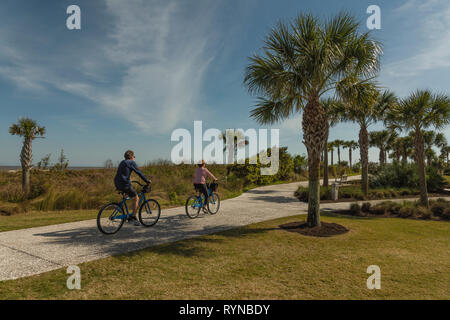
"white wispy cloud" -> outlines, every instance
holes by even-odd
[[[434,0],[424,1],[410,0],[394,10],[394,14],[403,19],[413,19],[412,27],[408,33],[412,40],[417,41],[421,44],[420,49],[401,60],[395,61],[384,66],[385,73],[391,77],[406,77],[415,76],[425,71],[450,67],[450,2],[447,0]]]
[[[183,17],[183,12],[187,4],[172,1],[114,0],[105,0],[107,11],[115,21],[115,25],[108,33],[106,39],[100,39],[96,49],[86,48],[87,53],[84,57],[71,60],[68,56],[66,68],[62,67],[63,63],[37,64],[35,58],[15,47],[13,38],[0,36],[8,50],[0,54],[0,60],[9,62],[0,64],[0,75],[16,84],[21,89],[37,92],[53,88],[88,99],[96,104],[103,112],[115,114],[129,121],[143,132],[150,133],[167,133],[187,119],[187,115],[194,114],[197,110],[205,73],[215,54],[209,49],[212,38],[211,25],[214,15],[214,8],[205,0],[196,3],[199,7],[208,8],[197,14],[193,13],[195,19]],[[66,77],[73,69],[78,70],[75,77]],[[110,80],[111,69],[116,78]]]

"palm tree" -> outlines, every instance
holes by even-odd
[[[29,171],[32,166],[32,141],[39,136],[43,136],[45,133],[45,127],[41,127],[37,125],[36,121],[29,118],[20,118],[17,124],[12,124],[9,129],[10,134],[19,136],[24,137],[23,145],[20,156],[22,171],[22,188],[25,195],[28,195],[30,191],[30,175]]]
[[[398,152],[399,152],[402,158],[402,163],[405,164],[408,162],[408,157],[411,157],[413,154],[413,144],[414,144],[413,140],[414,140],[412,136],[408,135],[404,137],[398,137],[394,143],[394,147],[395,146],[399,148]]]
[[[447,145],[447,140],[444,134],[442,133],[437,133],[434,140],[434,144],[438,149],[442,151],[442,149],[446,147]]]
[[[353,167],[352,162],[352,151],[358,148],[358,143],[356,141],[352,140],[348,141],[345,141],[343,145],[343,148],[348,148],[349,152],[349,165],[351,169]]]
[[[335,140],[334,141],[334,145],[336,146],[337,150],[338,160],[338,164],[337,162],[338,166],[339,166],[341,162],[340,151],[341,146],[343,146],[344,142],[345,141],[337,139]]]
[[[280,22],[265,39],[262,55],[256,54],[251,58],[245,74],[244,82],[250,93],[260,95],[259,101],[256,108],[250,113],[260,124],[270,124],[288,118],[293,114],[303,111],[302,126],[304,143],[308,153],[309,191],[307,224],[311,227],[320,225],[320,186],[319,181],[320,155],[324,147],[328,130],[328,123],[326,113],[319,99],[325,94],[333,90],[339,95],[352,78],[366,78],[375,76],[379,68],[379,57],[381,50],[379,43],[371,39],[369,32],[362,34],[358,33],[359,23],[347,13],[342,13],[324,21],[310,15],[301,14],[289,25]]]
[[[328,153],[329,151],[331,154],[331,166],[335,165],[334,164],[334,160],[333,162],[334,158],[333,156],[334,154],[334,144],[335,143],[331,142],[327,144]]]
[[[386,151],[389,147],[390,134],[388,130],[383,130],[381,131],[373,131],[369,133],[369,144],[370,146],[379,148],[380,152],[379,153],[379,161],[381,166],[385,166],[384,165],[386,161]]]
[[[235,156],[237,161],[237,153],[238,149],[244,148],[245,146],[249,144],[249,140],[245,137],[243,132],[239,130],[231,129],[233,132],[232,131],[233,136],[233,140],[232,144],[233,148],[232,152],[229,152],[229,155],[228,164],[230,164],[234,162],[234,161]],[[224,152],[228,149],[227,138],[227,133],[226,131],[221,133],[220,134],[218,138],[222,140],[224,144],[223,151]]]
[[[448,166],[449,160],[450,147],[449,145],[445,145],[441,150],[441,152],[444,156],[444,158],[446,159],[446,163]]]
[[[373,83],[365,82],[353,86],[349,86],[344,98],[346,111],[344,120],[356,122],[360,126],[359,139],[360,158],[362,169],[362,180],[361,187],[364,194],[366,197],[368,194],[368,156],[369,142],[368,127],[378,121],[381,120],[385,109],[389,106],[395,104],[397,100],[394,94],[388,91],[380,92]]]
[[[415,158],[417,165],[419,177],[420,197],[421,204],[427,207],[429,206],[426,181],[425,164],[425,146],[423,130],[432,127],[438,129],[442,128],[450,122],[450,100],[448,96],[444,94],[433,94],[428,90],[417,90],[408,97],[401,100],[399,104],[392,106],[386,116],[386,123],[391,127],[398,130],[412,130],[414,133],[414,140]]]

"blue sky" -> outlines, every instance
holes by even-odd
[[[446,0],[394,0],[390,1],[332,0],[305,1],[301,0],[188,0],[184,1],[128,0],[73,0],[69,1],[53,0],[42,1],[2,0],[0,4],[0,129],[0,165],[14,165],[19,163],[21,139],[8,133],[8,127],[21,116],[31,117],[47,128],[46,138],[34,141],[34,163],[50,152],[54,162],[62,147],[72,166],[101,166],[106,159],[119,160],[126,149],[135,150],[138,163],[159,158],[169,158],[173,145],[169,136],[175,128],[193,129],[193,120],[203,120],[203,128],[256,128],[260,127],[248,116],[256,98],[249,95],[241,82],[249,56],[260,51],[263,38],[278,20],[288,21],[302,10],[325,17],[345,9],[359,18],[365,27],[367,6],[374,4],[381,7],[382,29],[374,31],[373,35],[384,43],[382,66],[378,81],[402,98],[418,88],[430,88],[436,92],[450,93],[450,2]],[[280,144],[295,154],[307,153],[301,141],[301,115],[297,115],[273,127],[280,127]],[[357,140],[359,128],[346,122],[331,129],[332,139]],[[73,3],[81,7],[82,29],[71,31],[66,28],[66,8]],[[378,150],[370,149],[370,160],[378,159]],[[380,130],[382,125],[374,125],[371,130]],[[445,129],[446,137],[450,140],[450,131]],[[347,160],[347,151],[342,157]]]

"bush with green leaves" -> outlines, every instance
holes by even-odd
[[[411,188],[416,188],[418,184],[418,178],[416,166],[411,164],[393,163],[395,164],[387,164],[375,174],[371,176],[370,183],[370,188],[385,187],[391,187],[400,188],[404,187]]]
[[[357,203],[352,203],[350,206],[350,210],[351,214],[356,215],[360,215],[362,210],[361,211],[361,206]]]
[[[391,187],[396,188],[410,188],[417,189],[419,181],[416,166],[415,164],[407,164],[394,162],[393,164],[387,164],[375,174],[371,176],[370,183],[371,188]],[[437,192],[441,190],[446,186],[446,182],[435,167],[427,167],[427,188],[429,192]]]
[[[432,166],[427,168],[427,188],[428,192],[437,192],[444,189],[446,185],[446,181],[439,173],[437,168]]]

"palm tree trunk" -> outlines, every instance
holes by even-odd
[[[353,168],[352,159],[352,149],[350,146],[349,151],[349,162],[350,168]]]
[[[415,133],[414,141],[416,150],[415,151],[419,177],[420,199],[420,203],[424,206],[429,207],[426,179],[425,164],[424,138],[420,129],[418,129]]]
[[[380,165],[383,166],[384,166],[385,162],[385,151],[383,147],[381,147],[380,150],[379,158],[380,162]]]
[[[25,195],[28,195],[30,191],[30,175],[29,171],[31,166],[32,158],[32,139],[28,138],[25,138],[21,152],[21,156],[22,178],[22,188]]]
[[[329,132],[327,132],[326,138],[323,149],[324,167],[323,181],[323,185],[324,187],[328,187],[329,182],[328,175],[328,153],[327,148]]]
[[[363,192],[363,193],[367,198],[368,194],[368,157],[369,141],[367,129],[366,127],[362,126],[360,129],[359,136],[360,154],[362,169],[362,177],[361,188]]]
[[[306,105],[303,114],[302,124],[304,143],[307,149],[308,154],[309,188],[308,211],[307,223],[309,227],[320,226],[320,182],[319,178],[320,168],[320,155],[323,150],[328,130],[328,123],[325,111],[321,105],[320,105],[318,96],[316,94]]]
[[[328,174],[328,153],[325,146],[324,150],[323,155],[324,153],[324,168],[323,181],[323,185],[324,187],[328,187],[329,183]]]
[[[407,164],[407,158],[408,158],[407,154],[407,150],[405,149],[403,149],[402,159],[402,163],[405,164]]]
[[[329,151],[331,152],[331,166],[335,166],[334,165],[333,152],[334,154],[333,150]]]
[[[338,164],[339,166],[341,162],[340,155],[340,147],[339,145],[337,150],[338,152]]]

